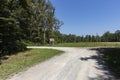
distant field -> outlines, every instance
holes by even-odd
[[[77,43],[65,43],[57,44],[54,46],[65,47],[119,47],[120,46],[120,42],[81,42]]]
[[[14,73],[18,73],[18,72],[23,70],[27,68],[28,67],[30,67],[38,63],[46,60],[56,55],[59,55],[64,52],[62,51],[50,49],[32,49],[30,50],[29,50],[25,52],[21,52],[17,54],[9,56],[6,56],[4,60],[2,60],[2,64],[0,66],[0,80],[4,80],[10,76],[10,75]]]

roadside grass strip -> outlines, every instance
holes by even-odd
[[[56,55],[59,55],[63,53],[63,51],[56,50],[50,49],[31,49],[24,52],[22,52],[9,56],[5,56],[5,58],[6,59],[2,60],[2,64],[0,66],[0,80],[4,80],[13,75],[28,68],[28,67],[32,67],[32,66],[36,65],[36,64],[41,62],[47,60]]]

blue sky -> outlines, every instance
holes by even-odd
[[[56,17],[64,22],[64,25],[60,28],[61,33],[68,34],[70,33],[78,35],[88,35],[86,34],[94,35],[98,34],[101,35],[105,32],[108,31],[113,32],[119,29],[120,29],[120,0],[51,0],[51,1],[56,8],[56,14],[55,12]]]

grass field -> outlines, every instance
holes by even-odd
[[[81,42],[77,43],[67,43],[55,44],[55,46],[64,47],[119,47],[120,46],[120,42]]]
[[[3,80],[14,74],[19,72],[20,71],[21,71],[28,68],[29,67],[30,67],[38,63],[46,60],[56,55],[59,55],[64,52],[56,50],[50,49],[32,49],[30,50],[29,50],[25,52],[21,52],[17,54],[10,56],[6,56],[6,60],[3,60],[1,65],[0,66],[0,80]]]

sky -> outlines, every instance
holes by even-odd
[[[84,35],[88,35],[86,34],[93,35],[101,35],[107,31],[114,32],[117,30],[120,30],[120,0],[51,0],[52,4],[55,6],[56,10],[55,14],[57,18],[64,22],[64,24],[60,29],[61,33],[65,34],[69,34]]]

